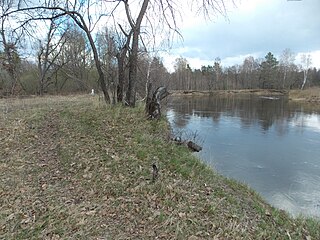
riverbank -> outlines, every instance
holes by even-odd
[[[289,100],[296,101],[300,101],[314,103],[320,103],[320,88],[308,88],[310,89],[300,90],[290,90],[289,93]]]
[[[239,95],[240,94],[244,95],[251,94],[261,96],[288,96],[288,99],[294,101],[312,102],[316,102],[316,103],[320,102],[320,88],[308,88],[310,89],[300,90],[287,90],[265,89],[253,89],[231,90],[225,90],[205,91],[181,90],[171,91],[170,94],[174,96],[192,96],[211,95],[209,94],[218,95],[230,95],[235,94]]]
[[[54,97],[14,100],[0,100],[0,160],[1,182],[0,194],[1,198],[0,238],[9,239],[64,239],[68,238],[93,239],[288,239],[320,239],[320,223],[314,219],[290,218],[285,212],[273,208],[262,200],[260,196],[246,186],[220,176],[195,158],[185,147],[176,145],[169,141],[167,123],[164,119],[160,121],[147,121],[142,108],[107,107],[95,97],[85,96],[72,97]],[[154,162],[159,168],[159,177],[152,183],[152,166]]]
[[[217,95],[223,95],[244,94],[242,95],[252,94],[260,96],[278,96],[287,95],[288,91],[283,90],[269,89],[243,89],[239,90],[224,90],[204,91],[184,90],[174,90],[170,92],[171,95],[176,96],[181,96],[185,95],[190,96],[195,95],[193,96],[210,95],[210,94]]]

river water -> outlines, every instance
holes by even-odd
[[[205,162],[223,175],[245,183],[261,194],[264,199],[274,206],[287,211],[294,216],[303,215],[320,217],[320,115],[319,106],[304,105],[300,103],[288,101],[285,97],[265,97],[249,95],[243,96],[232,95],[234,96],[227,96],[169,97],[167,107],[167,117],[172,127],[174,134],[192,140],[195,136],[195,141],[203,146],[203,150],[196,154]]]

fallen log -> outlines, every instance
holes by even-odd
[[[187,144],[188,148],[193,151],[196,152],[198,152],[202,150],[202,147],[191,141],[190,140]]]

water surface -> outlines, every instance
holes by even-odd
[[[233,96],[225,97],[212,96],[190,97],[171,97],[168,102],[167,116],[175,133],[183,137],[192,138],[196,135],[196,140],[202,144],[203,150],[197,155],[203,160],[223,175],[236,179],[247,184],[261,194],[269,203],[294,215],[302,214],[320,217],[320,112],[312,106],[307,106],[300,103],[292,103],[283,97],[262,97],[247,95],[249,96]]]

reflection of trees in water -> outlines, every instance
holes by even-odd
[[[296,102],[290,102],[284,97],[277,99],[271,99],[261,98],[252,95],[244,96],[230,95],[232,96],[221,96],[181,97],[172,97],[170,100],[170,105],[174,106],[175,111],[177,114],[175,116],[175,122],[177,126],[182,127],[186,125],[190,119],[190,116],[195,115],[204,118],[211,118],[213,122],[218,123],[223,115],[239,118],[242,128],[249,128],[253,125],[260,125],[261,129],[266,133],[272,125],[280,136],[288,133],[288,122],[296,116],[296,112],[300,111],[306,114],[310,114],[314,113],[314,108],[308,108]]]
[[[174,121],[175,125],[180,128],[181,128],[185,127],[188,123],[190,119],[190,116],[185,116],[178,114],[180,115],[176,115]]]
[[[290,118],[279,118],[281,119],[276,119],[275,122],[275,129],[276,131],[279,136],[283,136],[287,134],[289,131],[289,125],[288,123]]]

